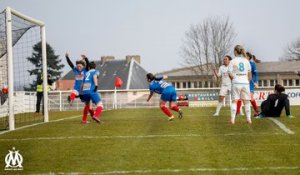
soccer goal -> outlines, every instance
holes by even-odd
[[[45,23],[23,14],[9,7],[7,7],[0,15],[0,86],[2,91],[0,93],[1,102],[0,117],[0,130],[13,130],[18,127],[38,122],[48,122],[48,106],[47,81],[43,81],[43,98],[41,106],[41,113],[36,113],[37,104],[36,91],[36,86],[38,78],[43,80],[47,80],[47,69],[46,46]],[[8,93],[2,90],[7,87]],[[36,52],[39,48],[41,52]]]

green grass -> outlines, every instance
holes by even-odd
[[[148,109],[125,109],[102,112],[102,119],[105,123],[100,125],[92,121],[87,126],[80,123],[80,117],[70,118],[81,114],[81,112],[70,112],[50,113],[50,120],[53,121],[64,118],[65,120],[43,124],[7,133],[0,135],[0,174],[31,174],[60,173],[78,173],[85,174],[121,171],[126,174],[153,174],[157,175],[174,174],[245,174],[249,175],[256,174],[283,174],[287,175],[300,174],[300,107],[293,107],[292,111],[296,118],[290,119],[285,117],[277,118],[296,134],[289,135],[275,125],[272,121],[265,119],[253,119],[253,125],[246,124],[245,117],[238,117],[235,126],[228,125],[230,113],[229,108],[223,108],[220,117],[212,117],[215,108],[183,108],[184,116],[182,120],[176,119],[170,123],[158,108]],[[23,171],[13,172],[4,171],[4,157],[12,147],[16,147],[24,157]]]

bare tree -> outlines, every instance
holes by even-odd
[[[300,61],[300,38],[297,39],[297,40],[288,45],[285,51],[285,53],[283,57],[280,59],[283,60],[294,61],[292,60]]]
[[[209,69],[209,64],[211,63],[219,67],[222,63],[222,60],[225,55],[228,54],[233,45],[234,40],[236,35],[232,24],[230,21],[229,17],[224,18],[220,17],[210,17],[195,25],[191,25],[189,29],[185,34],[185,36],[183,40],[183,44],[181,50],[181,56],[183,57],[183,61],[184,65],[189,66],[194,66],[198,67],[198,72],[203,75],[204,71]]]

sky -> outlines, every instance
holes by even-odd
[[[183,59],[180,55],[180,48],[182,47],[184,35],[192,24],[196,24],[202,22],[205,18],[213,16],[228,17],[231,21],[237,34],[234,45],[239,44],[243,45],[248,50],[255,54],[257,58],[263,61],[276,61],[284,54],[284,50],[288,44],[300,37],[300,0],[294,0],[183,0],[0,0],[0,10],[4,10],[8,6],[25,14],[45,22],[46,28],[47,41],[54,49],[66,65],[64,54],[68,51],[74,63],[83,54],[87,55],[90,60],[99,60],[101,56],[115,56],[116,59],[125,59],[126,55],[141,55],[141,64],[147,71],[156,73],[182,67],[183,65]],[[70,69],[67,65],[64,70],[65,72]]]

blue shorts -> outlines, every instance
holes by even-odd
[[[78,92],[82,91],[81,90],[81,86],[75,86],[72,88]]]
[[[172,102],[177,100],[177,96],[175,88],[172,86],[168,86],[170,87],[165,88],[162,93],[161,96],[161,98],[160,99],[164,101],[171,101],[169,102],[173,101]]]
[[[101,101],[101,97],[100,96],[97,92],[92,92],[94,93],[83,94],[82,99],[81,98],[82,102],[90,102],[91,99],[93,103],[96,104],[100,102]]]

